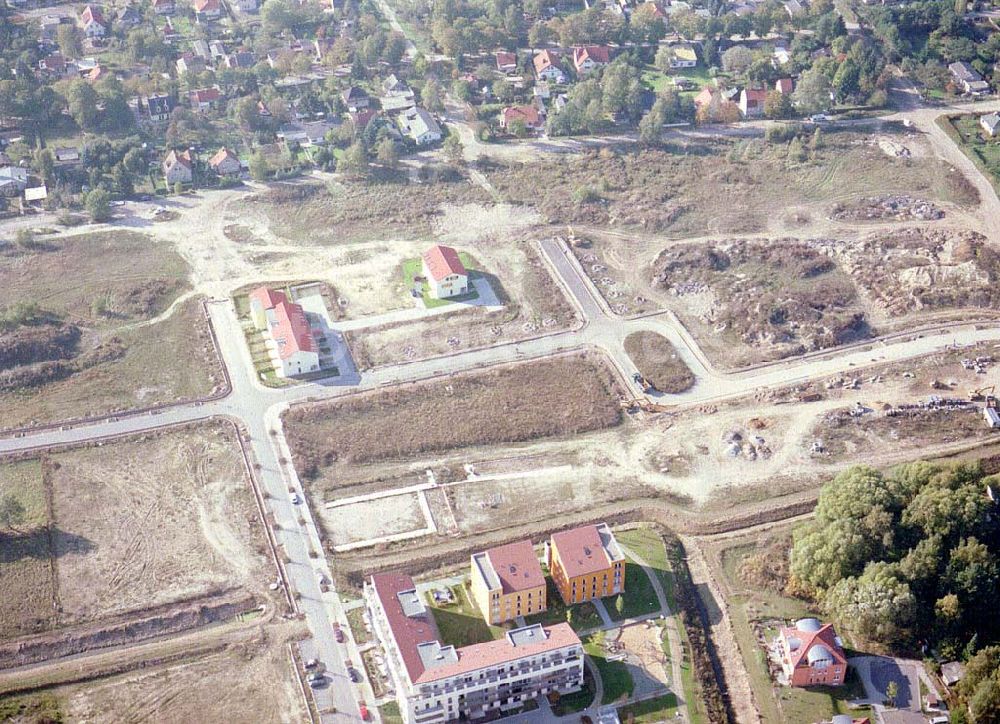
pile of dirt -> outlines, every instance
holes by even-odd
[[[818,240],[810,243],[836,261],[858,284],[873,301],[891,315],[921,310],[978,307],[992,309],[1000,304],[1000,255],[988,245],[985,237],[977,232],[940,229],[907,228],[875,233],[853,240]]]
[[[830,215],[832,219],[842,221],[902,221],[917,220],[930,221],[944,218],[945,212],[933,203],[906,195],[897,194],[864,197],[853,202],[835,204]]]
[[[870,336],[871,331],[858,300],[854,284],[828,255],[797,239],[784,238],[772,240],[735,239],[703,243],[696,242],[668,247],[654,260],[652,285],[678,296],[693,288],[712,293],[713,303],[699,315],[700,321],[715,328],[719,333],[735,332],[743,343],[759,347],[771,347],[772,356],[782,357],[835,346]]]

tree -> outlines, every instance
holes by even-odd
[[[464,148],[457,133],[451,133],[446,138],[443,144],[443,150],[444,154],[450,163],[459,164],[464,160]]]
[[[894,680],[890,680],[886,687],[885,695],[890,707],[895,707],[898,694],[898,683]]]
[[[68,86],[66,92],[66,99],[70,114],[79,126],[84,130],[88,131],[95,130],[98,119],[98,105],[99,97],[93,86],[81,79],[75,79]]]
[[[182,181],[176,181],[173,186],[173,192],[176,196],[184,193],[184,187]]]
[[[55,166],[53,153],[48,149],[40,149],[35,153],[34,160],[35,167],[42,179],[47,184],[51,184],[54,179],[54,170]]]
[[[436,78],[431,77],[427,80],[421,90],[421,99],[424,107],[433,112],[442,112],[444,109],[440,85]]]
[[[0,497],[0,527],[15,532],[19,532],[18,527],[24,523],[26,518],[26,510],[22,502],[11,493],[8,493]]]
[[[733,46],[725,51],[722,55],[722,67],[726,72],[739,74],[744,72],[750,67],[754,60],[753,53],[747,48],[743,46]]]
[[[515,94],[515,90],[513,84],[505,78],[500,78],[493,82],[492,87],[493,95],[502,103],[508,104],[513,101]]]
[[[793,93],[793,103],[799,111],[806,114],[817,113],[829,107],[832,86],[828,77],[814,67],[806,71],[801,75],[798,85]]]
[[[769,91],[765,97],[764,112],[766,117],[772,119],[786,119],[791,117],[793,113],[793,108],[789,95],[775,91]]]
[[[349,177],[357,179],[362,179],[366,177],[368,172],[368,164],[367,153],[363,144],[359,141],[355,141],[346,150],[343,156],[338,160],[337,167],[337,171]]]
[[[82,44],[78,27],[73,23],[61,23],[57,29],[57,43],[62,55],[68,59],[79,59],[83,54]]]
[[[104,222],[109,219],[111,215],[110,208],[110,194],[102,188],[98,187],[90,191],[85,198],[85,207],[92,221],[96,223]]]
[[[861,576],[843,579],[832,588],[824,599],[824,607],[845,626],[850,628],[865,639],[891,645],[897,645],[908,641],[911,635],[911,628],[916,618],[917,601],[895,565],[883,562],[874,562],[867,566]]]
[[[263,153],[258,150],[253,153],[248,162],[248,168],[251,178],[257,181],[265,181],[269,177],[271,172],[270,165]]]
[[[620,617],[624,618],[625,608],[625,603],[623,594],[618,594],[615,600],[615,604],[614,604],[616,612],[618,613]]]
[[[398,166],[399,156],[395,142],[390,137],[386,136],[376,145],[376,157],[379,163],[390,169],[394,169]]]
[[[665,104],[662,99],[658,99],[640,121],[638,129],[640,142],[645,145],[652,146],[657,145],[661,142],[662,136],[662,130],[666,120],[666,113]]]
[[[833,79],[833,89],[839,102],[843,102],[857,95],[860,91],[861,70],[857,64],[852,58],[848,57],[844,61],[839,67]]]

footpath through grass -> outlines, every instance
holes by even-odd
[[[603,649],[604,632],[599,632],[589,637],[584,646],[585,652],[590,657],[597,669],[603,685],[603,691],[602,704],[611,704],[631,695],[634,690],[634,683],[626,665],[623,661],[609,660],[607,652]]]

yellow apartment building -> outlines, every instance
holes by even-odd
[[[513,619],[538,613],[546,609],[546,582],[537,557],[530,541],[520,541],[471,555],[471,586],[473,598],[485,621],[493,626]]]
[[[624,555],[608,525],[601,523],[552,534],[547,555],[550,572],[564,602],[570,605],[623,592],[625,585]]]

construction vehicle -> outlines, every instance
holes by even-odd
[[[986,396],[992,396],[995,391],[995,385],[993,385],[974,389],[969,391],[969,400],[975,402],[982,401],[989,398]]]
[[[640,388],[644,393],[648,394],[657,391],[655,385],[652,383],[640,373],[637,372],[633,374],[633,380]]]
[[[669,411],[671,406],[654,403],[644,398],[636,398],[634,399],[621,399],[620,404],[621,408],[628,412],[632,412],[641,411],[651,413],[660,413]]]

